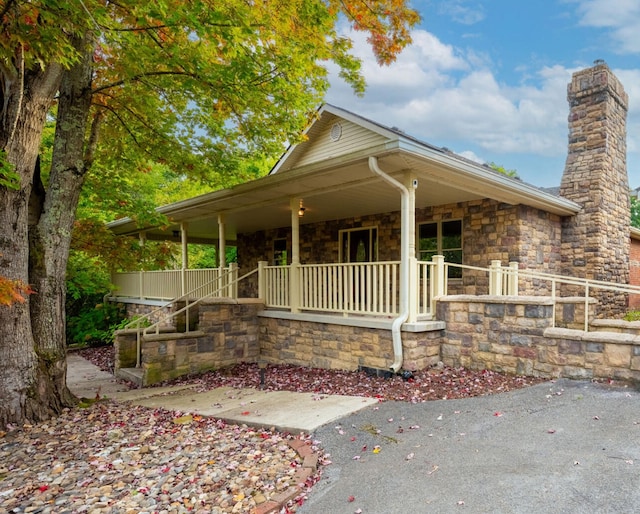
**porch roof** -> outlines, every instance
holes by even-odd
[[[307,131],[308,140],[289,149],[267,177],[157,208],[175,224],[162,231],[159,227],[137,227],[133,220],[126,218],[110,222],[107,226],[118,235],[132,235],[144,231],[149,239],[180,239],[172,235],[182,222],[188,222],[188,242],[213,242],[218,239],[218,214],[224,214],[226,240],[233,241],[239,233],[249,233],[259,230],[291,226],[290,202],[292,198],[302,198],[306,212],[300,220],[301,225],[323,221],[396,211],[400,209],[400,194],[369,169],[368,158],[377,157],[380,168],[398,180],[405,182],[411,177],[417,179],[416,208],[489,198],[512,205],[523,204],[562,216],[575,214],[581,209],[577,204],[520,181],[497,173],[489,168],[415,139],[398,130],[385,127],[333,106],[324,105]]]

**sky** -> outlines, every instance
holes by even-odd
[[[596,59],[603,59],[622,83],[629,97],[627,125],[627,162],[630,188],[640,187],[640,0],[413,0],[411,4],[422,16],[421,24],[412,31],[413,42],[390,67],[378,67],[362,33],[350,32],[356,54],[362,59],[367,90],[361,99],[331,70],[331,86],[325,101],[390,127],[396,127],[417,138],[482,163],[493,162],[508,169],[515,169],[522,180],[539,187],[559,187],[566,158],[568,131],[567,85],[573,72],[592,66]]]

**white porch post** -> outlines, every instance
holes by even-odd
[[[290,270],[289,293],[291,313],[298,313],[300,300],[299,296],[300,286],[300,267],[299,244],[299,218],[298,213],[300,202],[300,198],[291,198],[290,202],[291,218],[292,242],[292,258]]]
[[[219,257],[218,259],[219,263],[219,267],[222,272],[226,266],[226,244],[225,223],[225,219],[224,214],[218,214],[218,231],[219,245],[218,249]]]
[[[144,299],[145,298],[144,293],[145,293],[144,288],[144,271],[140,269],[138,278],[139,294],[139,298]],[[139,241],[141,246],[144,247],[146,243],[146,232],[139,232]]]
[[[220,213],[218,216],[218,277],[217,286],[222,287],[226,286],[226,279],[223,283],[222,277],[225,275],[226,259],[226,246],[225,221],[224,214]],[[225,296],[221,289],[221,296]]]
[[[406,234],[408,240],[407,251],[408,255],[400,257],[408,259],[408,316],[407,321],[414,324],[417,320],[419,296],[419,289],[418,284],[419,280],[416,250],[416,234],[415,211],[415,190],[417,187],[417,179],[412,175],[408,175],[405,185],[408,191],[407,211],[406,216],[401,216],[401,223],[407,225],[405,229],[401,229],[401,234]],[[402,248],[406,248],[403,244]]]
[[[188,248],[187,233],[188,225],[186,222],[182,222],[180,226],[181,237],[182,255],[181,282],[181,296],[186,294],[186,270],[188,267]]]

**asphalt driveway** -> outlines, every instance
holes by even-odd
[[[640,512],[640,394],[635,388],[605,386],[588,382],[559,380],[507,393],[472,399],[439,401],[417,404],[386,402],[365,409],[322,427],[313,434],[333,462],[324,469],[323,477],[312,489],[300,513],[461,513],[623,513]]]

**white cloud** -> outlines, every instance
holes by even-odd
[[[622,83],[629,98],[629,106],[627,128],[627,152],[632,153],[640,152],[640,69],[635,69],[631,70],[613,70]],[[635,179],[640,181],[640,175]],[[640,168],[636,171],[640,173]]]
[[[612,38],[616,45],[618,51],[622,53],[640,53],[640,47],[640,5],[638,0],[603,0],[580,0],[578,10],[581,25],[591,27],[610,29]]]
[[[414,45],[404,51],[392,66],[383,69],[378,66],[363,37],[355,39],[354,49],[363,60],[363,70],[369,87],[363,99],[354,99],[347,89],[335,83],[328,95],[328,102],[353,110],[359,114],[390,126],[397,126],[409,133],[428,142],[458,141],[464,150],[471,144],[491,152],[508,153],[535,153],[545,155],[563,155],[566,150],[567,113],[566,86],[572,72],[560,66],[543,68],[533,78],[536,85],[511,86],[499,83],[490,68],[488,59],[473,51],[464,51],[442,43],[433,35],[421,29],[413,33]]]
[[[439,13],[447,15],[457,22],[466,25],[472,25],[481,21],[485,18],[485,12],[483,6],[474,2],[471,6],[466,0],[448,0],[440,4]]]
[[[487,160],[483,158],[478,156],[475,152],[468,150],[464,150],[466,151],[457,152],[460,156],[470,160],[478,163],[483,164],[487,162]]]

